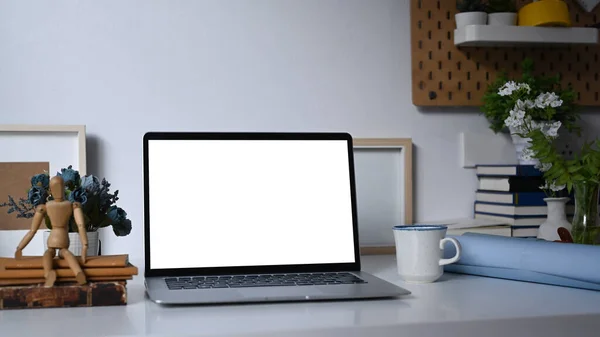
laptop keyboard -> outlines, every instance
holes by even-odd
[[[166,278],[165,281],[170,290],[195,289],[234,288],[259,287],[280,286],[298,286],[321,285],[359,284],[367,282],[356,276],[350,273],[344,272],[335,273],[330,272],[326,273],[301,273],[279,274],[241,275],[215,276],[185,277],[180,277]]]

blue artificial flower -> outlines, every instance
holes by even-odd
[[[99,193],[101,189],[101,185],[99,180],[96,176],[90,175],[86,176],[84,176],[81,180],[81,187],[86,190],[89,194],[95,194],[93,195],[99,194]]]
[[[122,208],[114,206],[113,206],[108,210],[107,215],[113,224],[119,224],[126,220],[127,214]]]
[[[81,187],[78,187],[70,193],[68,199],[72,202],[78,202],[84,205],[86,204],[88,200],[86,191]]]
[[[99,198],[100,210],[102,213],[107,212],[113,207],[117,200],[119,200],[118,195],[119,191],[118,190],[113,193],[109,193],[111,184],[104,178],[99,185],[101,185],[99,193]]]
[[[78,185],[79,187],[80,179],[80,175],[78,171],[73,169],[72,170],[72,165],[69,165],[67,169],[63,168],[62,167],[61,172],[57,172],[57,175],[62,177],[66,186],[70,189],[75,189]]]
[[[113,232],[114,232],[116,236],[125,236],[129,235],[132,229],[132,225],[131,220],[125,218],[122,222],[118,223],[114,223],[112,226]]]
[[[49,176],[46,174],[37,174],[31,178],[31,186],[36,186],[41,187],[46,190],[50,189],[49,188]]]
[[[32,187],[28,192],[28,201],[35,207],[36,207],[41,204],[45,204],[48,194],[47,196],[47,191],[42,187],[35,185],[37,186],[32,186]]]

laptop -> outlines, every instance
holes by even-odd
[[[168,305],[351,299],[395,297],[411,293],[407,290],[362,271],[360,261],[352,137],[346,133],[266,133],[244,132],[147,132],[143,139],[145,242],[145,285],[148,298],[155,302]]]

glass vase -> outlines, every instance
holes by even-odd
[[[589,181],[574,183],[575,212],[573,218],[571,234],[575,243],[596,245],[600,244],[600,227],[598,221],[598,209],[599,199],[598,194],[600,184]]]

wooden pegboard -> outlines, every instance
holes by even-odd
[[[453,34],[455,27],[456,0],[411,0],[412,90],[413,104],[419,106],[480,106],[488,83],[492,82],[499,71],[506,70],[510,76],[520,76],[520,66],[523,59],[529,57],[533,59],[537,74],[552,75],[560,73],[565,84],[571,83],[578,96],[577,103],[584,106],[600,106],[600,46],[520,47],[455,47]],[[567,0],[573,26],[584,26],[597,23],[600,16],[600,6],[591,13],[586,12],[573,0]],[[531,2],[531,0],[517,0],[518,6]]]

